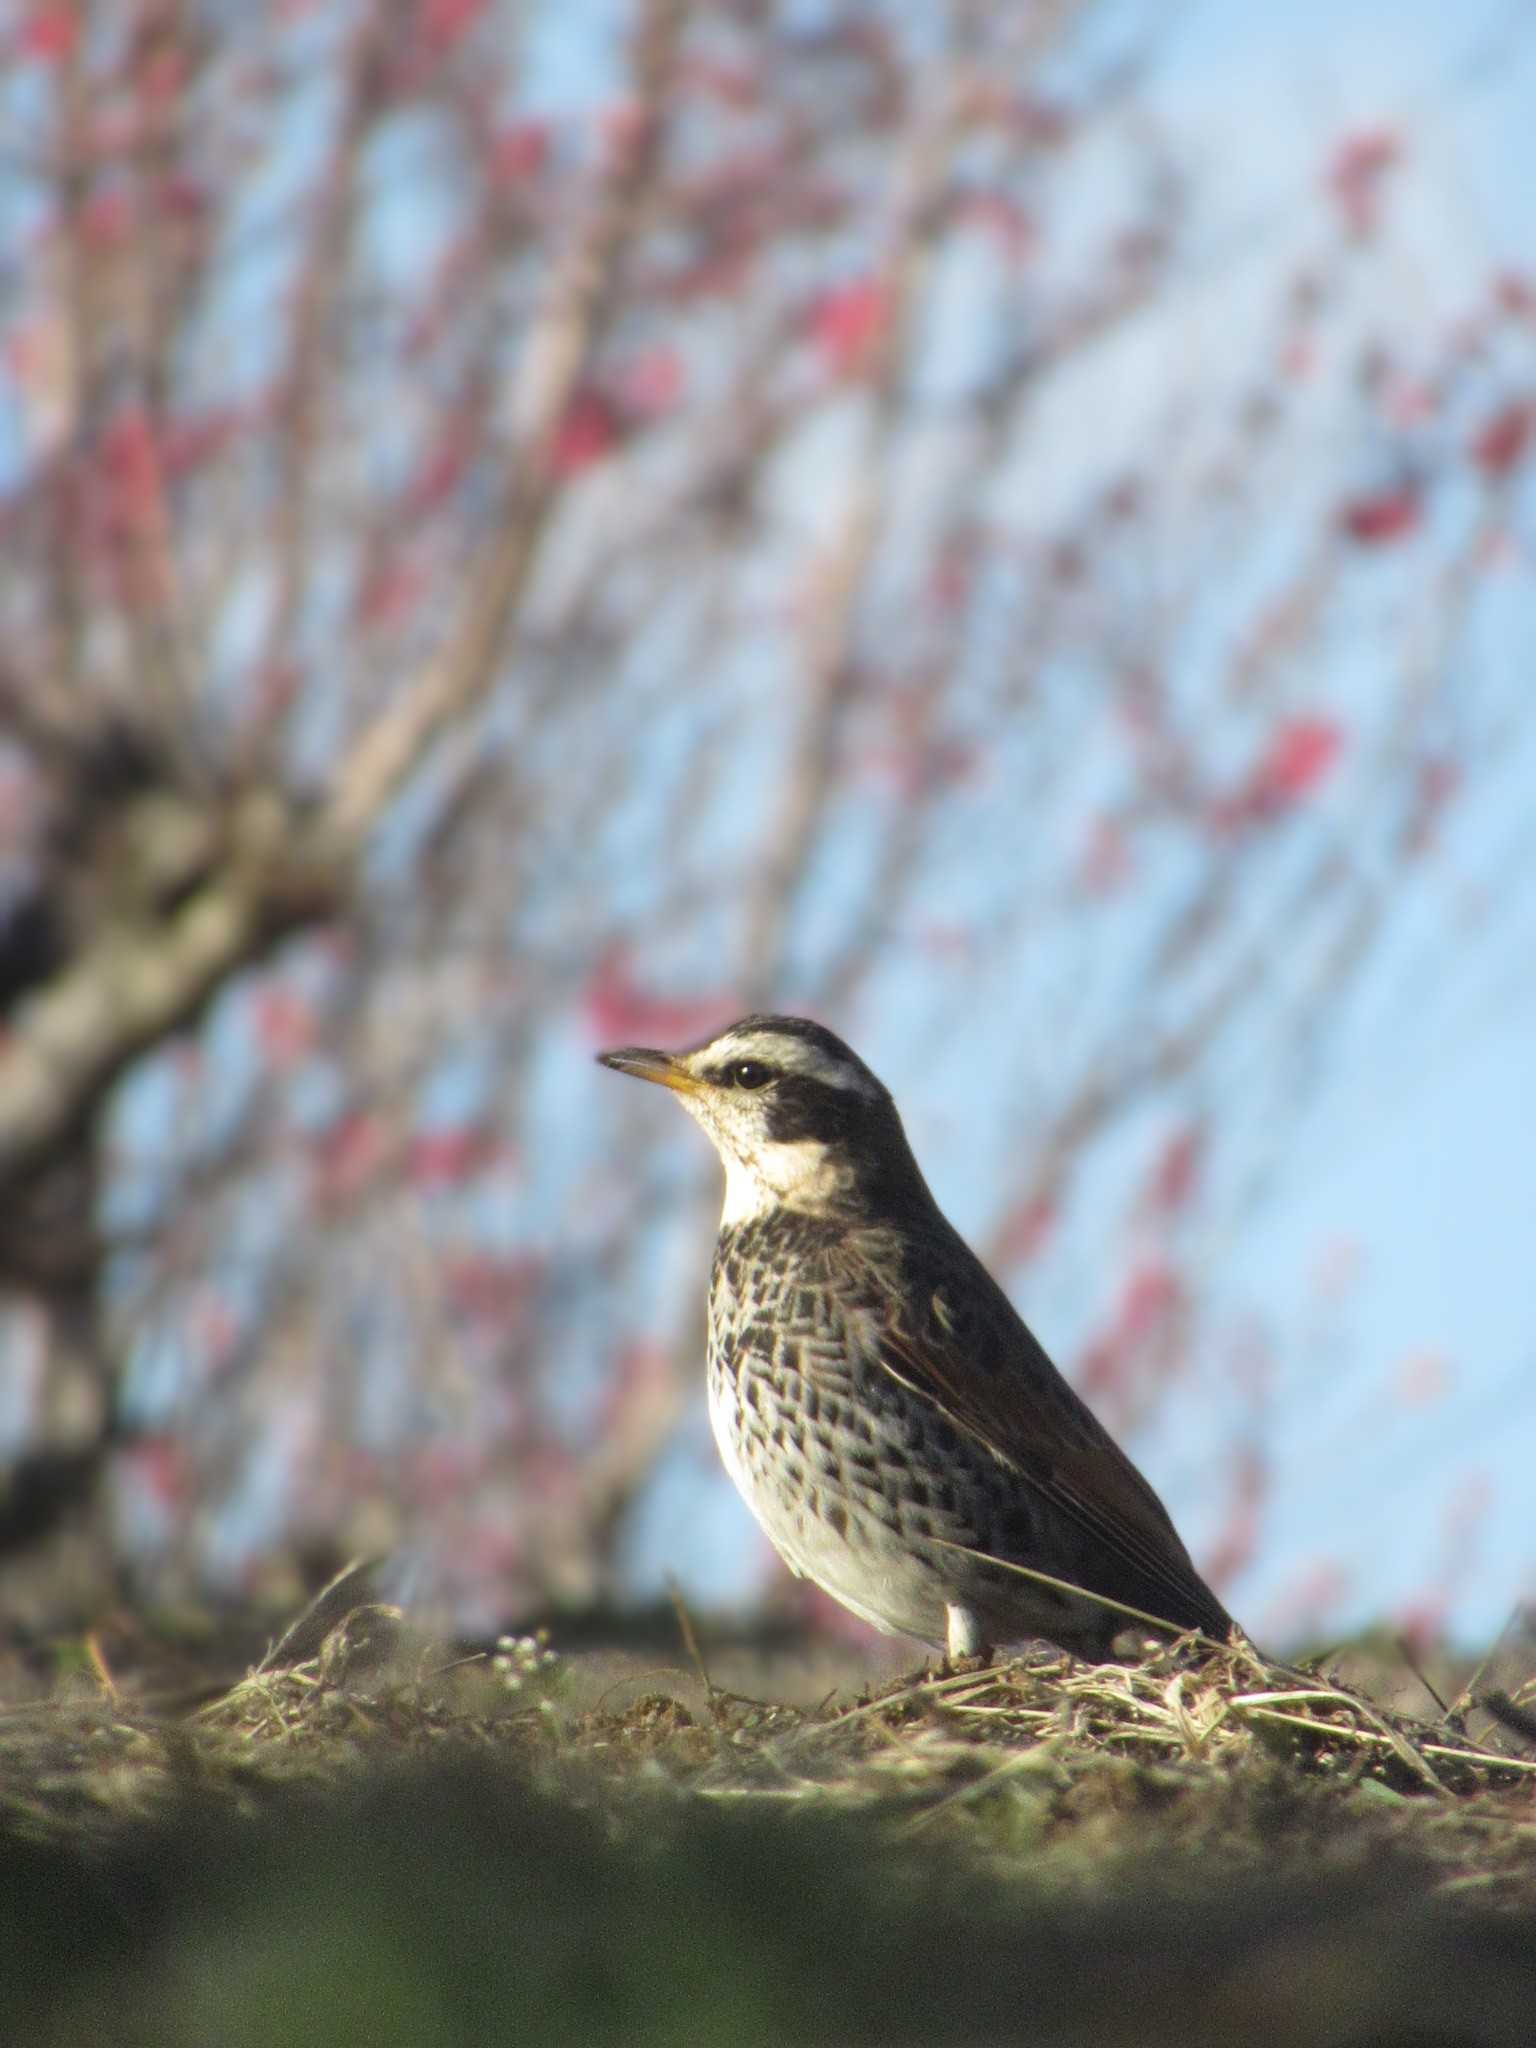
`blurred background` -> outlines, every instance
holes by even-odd
[[[703,1612],[775,1607],[825,1629],[852,1627],[782,1575],[717,1466],[702,1407],[703,1298],[719,1169],[685,1118],[591,1063],[603,1044],[683,1044],[751,1006],[815,1013],[892,1086],[932,1185],[1071,1377],[1162,1489],[1203,1570],[1270,1649],[1385,1622],[1418,1637],[1487,1642],[1536,1577],[1536,228],[1536,17],[1512,0],[1350,0],[1258,10],[1234,0],[905,0],[887,5],[708,0],[125,0],[12,4],[0,19],[0,1595],[13,1621],[60,1627],[124,1603],[160,1612],[285,1603],[354,1550],[393,1548],[418,1594],[466,1630],[656,1600],[671,1575]]]

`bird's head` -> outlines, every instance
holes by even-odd
[[[893,1179],[921,1183],[889,1091],[840,1039],[820,1025],[795,1017],[753,1014],[694,1047],[679,1053],[632,1047],[598,1054],[603,1065],[670,1088],[711,1138],[726,1168],[726,1195],[722,1223],[731,1226],[784,1207],[811,1213],[830,1213],[872,1201]]]

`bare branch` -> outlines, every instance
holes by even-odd
[[[626,242],[656,171],[664,141],[668,89],[685,19],[685,0],[647,0],[636,42],[633,108],[629,133],[610,147],[581,223],[558,263],[545,301],[525,345],[512,398],[513,441],[512,471],[496,534],[469,570],[465,602],[451,636],[419,682],[366,732],[341,767],[327,813],[326,828],[342,846],[355,845],[444,728],[488,692],[504,654],[506,633],[527,578],[554,492],[551,451],[605,307]]]
[[[22,1007],[0,1049],[0,1183],[11,1182],[87,1118],[105,1089],[131,1058],[185,1025],[233,971],[255,958],[283,932],[325,913],[339,898],[335,869],[308,858],[283,807],[268,795],[256,795],[236,806],[224,827],[224,856],[166,916],[156,918],[149,904],[105,923],[67,969]],[[200,819],[192,820],[193,839],[200,837]]]

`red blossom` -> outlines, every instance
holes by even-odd
[[[178,1440],[168,1434],[156,1433],[138,1437],[125,1445],[120,1455],[127,1474],[159,1506],[169,1508],[182,1505],[189,1495],[189,1472],[185,1449]]]
[[[1175,1212],[1186,1207],[1198,1186],[1205,1148],[1204,1135],[1197,1127],[1190,1127],[1172,1134],[1165,1143],[1153,1169],[1149,1190],[1153,1205],[1164,1212]]]
[[[1098,1406],[1103,1404],[1107,1395],[1119,1389],[1127,1362],[1126,1347],[1112,1332],[1095,1338],[1086,1348],[1076,1378],[1078,1390]]]
[[[1219,1590],[1230,1583],[1251,1561],[1257,1549],[1261,1510],[1269,1489],[1269,1470],[1261,1453],[1253,1447],[1239,1447],[1232,1471],[1231,1492],[1224,1522],[1204,1560],[1205,1577]]]
[[[1301,716],[1281,723],[1239,788],[1214,806],[1213,819],[1220,829],[1231,830],[1283,814],[1311,795],[1330,771],[1343,745],[1343,732],[1333,721],[1317,716]]]
[[[165,423],[159,442],[160,457],[167,476],[176,477],[197,469],[218,456],[248,424],[244,415],[234,408],[223,408],[194,417]]]
[[[1524,558],[1523,551],[1513,532],[1506,526],[1487,527],[1474,539],[1474,559],[1478,570],[1492,574],[1521,568]]]
[[[472,1321],[505,1328],[519,1322],[532,1301],[541,1270],[537,1261],[526,1256],[478,1252],[448,1259],[442,1271],[446,1296],[457,1313]]]
[[[503,1521],[484,1519],[476,1522],[470,1531],[462,1557],[466,1576],[504,1590],[522,1582],[528,1565],[526,1527],[521,1521],[510,1519]]]
[[[1146,487],[1143,479],[1131,472],[1118,477],[1106,488],[1102,502],[1102,514],[1106,520],[1119,523],[1133,521],[1146,511]]]
[[[1289,1584],[1271,1602],[1257,1632],[1263,1638],[1319,1634],[1332,1615],[1353,1589],[1352,1574],[1334,1559],[1319,1558],[1300,1566]]]
[[[100,464],[120,501],[136,514],[143,501],[155,495],[160,485],[160,460],[150,416],[141,406],[125,406],[100,437]]]
[[[1242,1394],[1255,1411],[1261,1410],[1269,1398],[1274,1384],[1276,1363],[1270,1339],[1261,1321],[1254,1315],[1240,1320],[1229,1337],[1226,1377],[1230,1385]]]
[[[963,786],[977,780],[984,759],[981,749],[966,740],[940,735],[925,738],[921,736],[870,747],[864,755],[864,765],[873,776],[889,784],[905,801],[916,801],[949,788]]]
[[[1306,382],[1314,374],[1318,363],[1318,349],[1313,336],[1298,333],[1287,338],[1281,353],[1280,366],[1282,375],[1291,382]]]
[[[975,962],[977,946],[976,934],[972,927],[963,923],[929,919],[917,925],[912,930],[912,943],[929,958],[951,963],[968,964]]]
[[[1384,128],[1360,130],[1340,141],[1331,158],[1326,173],[1326,187],[1349,233],[1362,238],[1371,234],[1379,223],[1386,174],[1398,165],[1403,154],[1401,139],[1395,131]]]
[[[610,454],[619,444],[622,437],[622,426],[616,407],[605,394],[588,386],[573,395],[557,428],[551,453],[551,464],[556,474],[563,477],[579,473]]]
[[[445,54],[471,30],[485,12],[486,0],[418,0],[418,28],[423,42],[437,55]]]
[[[1174,1270],[1161,1260],[1149,1260],[1132,1268],[1123,1285],[1116,1318],[1118,1330],[1130,1341],[1140,1341],[1165,1322],[1182,1303],[1184,1292],[1182,1283]]]
[[[143,123],[137,107],[127,95],[102,98],[93,109],[82,139],[89,160],[102,164],[134,158],[144,143]]]
[[[465,1438],[453,1438],[437,1433],[413,1449],[408,1461],[406,1475],[408,1488],[413,1498],[425,1500],[457,1500],[483,1472],[485,1459],[481,1446]]]
[[[198,1351],[215,1367],[229,1358],[240,1333],[240,1326],[228,1298],[210,1285],[196,1290],[188,1311],[188,1332]]]
[[[928,577],[927,600],[935,611],[945,616],[954,616],[962,611],[971,597],[978,565],[979,550],[975,534],[969,532],[950,536],[939,548]]]
[[[1443,1636],[1459,1590],[1475,1566],[1482,1527],[1495,1496],[1487,1473],[1475,1469],[1461,1480],[1445,1504],[1440,1525],[1442,1556],[1436,1575],[1397,1616],[1400,1630],[1417,1649],[1427,1649]]]
[[[1399,1365],[1393,1377],[1392,1398],[1397,1406],[1411,1410],[1420,1410],[1438,1405],[1449,1394],[1452,1378],[1450,1363],[1444,1351],[1432,1348],[1425,1348],[1409,1354]]]
[[[333,1443],[329,1448],[329,1463],[337,1485],[348,1493],[362,1494],[387,1484],[382,1460],[376,1450],[354,1443]]]
[[[1319,1248],[1309,1278],[1312,1291],[1319,1300],[1328,1303],[1341,1302],[1357,1289],[1361,1281],[1365,1264],[1363,1248],[1359,1239],[1340,1232],[1326,1240]]]
[[[807,323],[809,338],[832,376],[856,377],[868,368],[876,346],[888,327],[892,311],[890,289],[879,280],[866,278],[823,292],[811,303]]]
[[[671,347],[655,347],[638,353],[619,368],[614,377],[614,390],[627,417],[633,421],[662,417],[674,411],[684,394],[685,384],[682,362],[677,350]]]
[[[118,247],[127,242],[135,227],[135,213],[128,191],[118,183],[96,187],[81,203],[77,217],[77,223],[82,243],[89,249],[99,253]]]
[[[1463,773],[1460,763],[1445,756],[1434,756],[1419,762],[1412,804],[1403,839],[1405,852],[1413,856],[1422,855],[1433,846],[1441,814],[1462,787]]]
[[[1442,403],[1442,394],[1431,379],[1404,376],[1391,376],[1387,382],[1383,405],[1383,414],[1393,426],[1404,429],[1425,424],[1436,416]]]
[[[10,376],[29,393],[35,389],[48,390],[54,371],[58,348],[58,329],[47,319],[35,318],[15,321],[0,343],[0,358]]]
[[[1071,539],[1061,539],[1052,543],[1047,554],[1046,571],[1051,580],[1062,588],[1071,588],[1083,584],[1087,571],[1087,558],[1081,544]]]
[[[1161,226],[1148,224],[1126,230],[1117,237],[1113,244],[1113,257],[1123,271],[1133,274],[1144,274],[1163,259],[1168,249],[1167,231]]]
[[[670,1401],[676,1383],[671,1354],[665,1346],[652,1340],[634,1339],[619,1345],[598,1403],[594,1424],[596,1438],[603,1442],[624,1426],[631,1409],[648,1409]]]
[[[439,508],[458,486],[466,473],[478,447],[478,436],[473,423],[460,412],[449,418],[430,446],[404,494],[403,509],[408,516],[418,516]]]
[[[955,202],[954,215],[956,223],[978,229],[994,241],[1010,261],[1018,262],[1036,253],[1040,240],[1038,222],[1032,213],[1006,193],[977,190],[963,195]]]
[[[213,203],[209,188],[198,179],[180,172],[170,172],[160,179],[155,187],[155,205],[160,218],[185,224],[202,222],[210,215]]]
[[[519,1465],[519,1482],[534,1500],[561,1501],[569,1498],[577,1469],[575,1453],[560,1444],[547,1440],[530,1447]]]
[[[624,96],[607,103],[599,112],[597,124],[601,157],[605,170],[621,177],[638,161],[651,132],[653,117],[637,98]]]
[[[807,1579],[790,1579],[780,1572],[781,1598],[794,1614],[797,1630],[803,1630],[818,1641],[843,1643],[867,1654],[879,1645],[881,1638],[871,1624],[860,1619],[840,1602]],[[761,1547],[765,1563],[772,1557],[764,1543]]]
[[[428,579],[421,565],[393,551],[388,551],[362,578],[355,598],[355,615],[359,624],[374,628],[393,625],[406,618],[428,591]]]
[[[159,504],[161,467],[154,429],[144,408],[135,404],[123,408],[104,430],[99,449],[102,478],[106,486],[114,525],[139,526],[157,515]]]
[[[312,1005],[289,988],[276,987],[259,990],[252,999],[255,1035],[262,1057],[276,1068],[289,1067],[313,1050],[317,1036],[317,1021]]]
[[[1092,821],[1078,864],[1078,884],[1089,895],[1108,896],[1126,883],[1132,874],[1133,865],[1126,833],[1120,821],[1110,816],[1102,816]]]
[[[1536,405],[1530,399],[1510,402],[1484,424],[1472,440],[1469,451],[1474,464],[1488,476],[1498,479],[1510,473],[1523,459],[1536,432]]]
[[[756,105],[761,96],[759,77],[750,64],[733,63],[705,54],[688,54],[677,66],[677,76],[680,83],[704,96],[738,109]]]
[[[518,184],[534,178],[543,169],[549,155],[550,135],[547,124],[532,119],[513,123],[496,135],[490,148],[489,167],[491,178],[498,184]]]
[[[1515,318],[1529,319],[1536,311],[1536,283],[1516,272],[1507,272],[1497,276],[1494,287],[1494,300],[1500,311]]]
[[[276,721],[296,701],[302,686],[302,675],[297,665],[290,660],[276,660],[265,666],[253,680],[251,711],[252,723],[258,726]]]
[[[405,1157],[405,1174],[412,1183],[432,1187],[446,1187],[461,1183],[484,1169],[496,1153],[495,1141],[485,1132],[463,1126],[435,1128],[417,1132],[410,1141]]]
[[[1077,1379],[1082,1390],[1102,1403],[1129,1412],[1137,1382],[1167,1377],[1177,1369],[1180,1353],[1178,1338],[1187,1306],[1186,1286],[1176,1271],[1163,1258],[1149,1257],[1132,1266],[1125,1278],[1107,1328],[1087,1346]]]
[[[387,1152],[387,1129],[382,1119],[363,1111],[345,1113],[321,1133],[312,1146],[316,1197],[322,1204],[339,1204],[356,1196],[378,1175]]]
[[[1363,546],[1379,546],[1394,543],[1413,532],[1420,523],[1423,506],[1422,493],[1417,483],[1407,483],[1349,501],[1340,513],[1340,523],[1346,535]]]
[[[1450,1607],[1449,1592],[1442,1588],[1432,1588],[1398,1608],[1394,1617],[1396,1635],[1417,1656],[1422,1658],[1434,1652],[1445,1636]]]
[[[73,508],[83,549],[106,572],[120,601],[131,604],[142,598],[152,565],[143,547],[164,533],[163,472],[156,430],[143,406],[133,402],[120,408],[104,427],[92,453],[93,457],[75,474]]]
[[[1058,1212],[1054,1197],[1047,1192],[1033,1192],[1008,1209],[991,1238],[990,1250],[994,1262],[1006,1268],[1025,1265],[1037,1255],[1056,1224]]]
[[[1335,723],[1318,717],[1293,719],[1279,727],[1258,769],[1256,779],[1265,795],[1287,804],[1308,795],[1328,772],[1342,745],[1342,734]]]
[[[161,110],[169,109],[186,88],[190,74],[189,54],[185,47],[171,41],[162,41],[154,45],[138,68],[136,81],[142,101]]]
[[[1495,1502],[1497,1490],[1491,1476],[1480,1468],[1466,1473],[1457,1483],[1446,1507],[1442,1522],[1442,1532],[1452,1543],[1463,1543],[1473,1535]]]
[[[584,1019],[593,1035],[603,1044],[614,1046],[624,1043],[667,1044],[699,1038],[708,1030],[724,1024],[737,1006],[729,996],[716,992],[685,999],[655,997],[636,982],[629,947],[617,942],[606,948],[594,969],[583,998]]]
[[[1065,103],[1021,93],[1013,99],[1009,110],[1011,127],[1018,138],[1037,150],[1058,149],[1070,139],[1077,124],[1077,117]]]
[[[37,7],[30,11],[19,31],[18,46],[22,55],[44,62],[61,62],[73,55],[78,45],[80,29],[79,19],[74,6],[58,4]]]

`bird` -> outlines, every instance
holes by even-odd
[[[709,1284],[706,1379],[711,1426],[725,1468],[783,1561],[877,1630],[913,1637],[956,1662],[1040,1638],[1084,1659],[1111,1660],[1128,1629],[1197,1632],[1224,1643],[1234,1623],[1194,1565],[1158,1495],[1060,1373],[997,1282],[942,1213],[915,1160],[892,1095],[851,1048],[826,1027],[804,1017],[757,1013],[678,1053],[633,1045],[597,1054],[604,1067],[668,1088],[710,1137],[725,1167],[724,1200]]]

